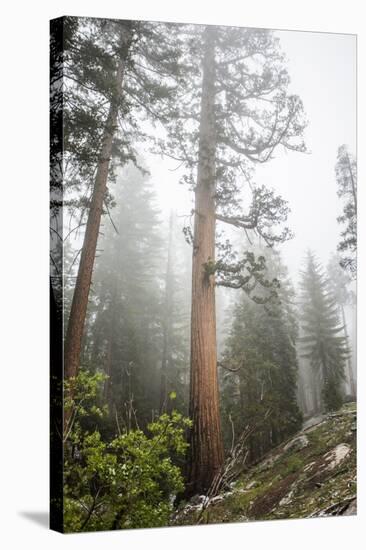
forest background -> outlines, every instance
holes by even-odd
[[[12,412],[14,423],[25,428],[14,431],[12,422],[5,422],[5,439],[10,443],[11,451],[4,456],[6,470],[14,473],[5,480],[6,497],[2,500],[10,521],[4,521],[5,527],[4,535],[14,535],[19,540],[26,540],[30,533],[38,540],[40,547],[47,547],[51,536],[55,547],[63,547],[66,541],[40,528],[37,523],[26,522],[23,514],[27,511],[34,520],[47,506],[47,482],[44,473],[47,468],[47,369],[48,359],[44,336],[47,331],[47,263],[48,237],[43,230],[47,225],[47,181],[48,177],[47,142],[47,127],[48,31],[47,19],[66,12],[77,14],[86,13],[86,4],[82,2],[64,3],[56,14],[52,6],[45,8],[27,6],[14,2],[9,15],[17,15],[18,33],[23,38],[14,44],[13,28],[10,24],[2,38],[5,44],[12,44],[12,54],[3,46],[6,57],[6,71],[13,85],[5,87],[5,99],[3,103],[9,124],[5,135],[9,153],[6,176],[9,182],[14,182],[14,166],[19,166],[19,127],[26,127],[26,148],[22,150],[22,166],[27,166],[27,178],[16,178],[20,183],[17,188],[17,219],[23,222],[14,224],[14,212],[8,207],[5,212],[2,235],[8,237],[8,227],[12,227],[12,239],[5,238],[3,253],[12,267],[2,272],[3,288],[12,289],[13,293],[6,293],[3,317],[13,333],[4,342],[2,364],[12,364],[10,387],[17,387],[17,405],[14,407],[14,396],[7,392],[2,403],[4,410]],[[264,3],[260,6],[253,6],[246,12],[232,6],[231,10],[219,6],[209,12],[202,6],[174,8],[170,10],[159,2],[144,6],[140,3],[143,13],[137,15],[135,7],[124,6],[124,16],[132,18],[140,15],[148,18],[234,24],[283,28],[359,32],[360,60],[364,59],[364,32],[362,28],[358,2],[349,2],[346,8],[339,2],[310,2],[303,6],[295,6],[290,2]],[[212,547],[221,547],[230,532],[246,538],[248,545],[259,539],[290,547],[292,537],[283,537],[285,528],[296,537],[298,546],[305,547],[301,533],[308,533],[308,522],[285,523],[205,528],[202,539],[209,533]],[[313,520],[317,527],[310,536],[319,543],[326,538],[332,541],[334,548],[341,548],[351,540],[357,546],[356,538],[364,512],[362,487],[365,486],[362,467],[360,473],[360,517],[331,521],[332,533],[326,521]],[[196,530],[178,530],[149,532],[150,546],[182,548],[201,535]],[[108,14],[105,2],[102,9],[98,3],[89,2],[87,7],[88,15],[121,17],[120,9],[110,4]],[[69,546],[93,548],[98,542],[98,536],[89,536],[84,539],[68,537],[67,542]],[[25,44],[33,43],[37,63],[24,65]],[[133,541],[142,546],[146,533],[123,533],[124,542]],[[14,199],[14,185],[5,187],[6,196],[5,204],[10,205]],[[364,94],[364,64],[360,63],[359,75],[360,93]],[[25,247],[25,226],[32,235],[34,247]],[[40,165],[34,160],[40,156],[43,160],[41,173],[44,189],[39,185]],[[33,82],[33,86],[27,89],[28,101],[24,102],[24,81]],[[360,441],[360,463],[365,463],[365,445]],[[364,271],[362,240],[360,246],[360,277]],[[361,431],[364,424],[364,407],[360,399]],[[365,291],[360,284],[359,293],[360,304],[364,303]],[[360,157],[360,181],[364,180],[364,164]],[[359,104],[359,120],[364,119],[364,106]],[[364,386],[364,373],[359,372],[359,384]],[[364,194],[361,185],[360,201],[363,212]],[[19,365],[22,370],[23,383],[19,386]],[[360,234],[366,228],[360,216]],[[19,332],[21,331],[24,345],[19,346]],[[361,365],[364,355],[361,348],[359,358]],[[364,149],[364,141],[360,140],[359,147]],[[360,317],[361,330],[363,314],[361,310]],[[20,536],[19,524],[24,527]],[[40,323],[33,323],[36,315]],[[30,102],[35,109],[29,109]],[[29,369],[29,356],[32,360]]]

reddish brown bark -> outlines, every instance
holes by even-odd
[[[107,187],[107,181],[113,141],[116,130],[119,107],[122,96],[122,87],[125,68],[132,36],[132,31],[130,26],[127,22],[121,33],[121,56],[118,62],[115,78],[115,92],[111,101],[103,138],[101,152],[97,168],[93,191],[81,255],[78,273],[72,303],[65,341],[64,360],[64,378],[68,379],[76,377],[78,373],[83,334],[93,269],[99,232],[104,200]],[[66,431],[71,411],[64,411],[64,432]],[[72,396],[73,390],[71,383],[70,393]]]
[[[215,286],[215,275],[207,273],[206,264],[215,261],[215,117],[214,108],[215,95],[214,90],[215,74],[214,29],[207,29],[205,33],[205,50],[203,62],[203,73],[197,184],[195,194],[194,245],[193,252],[192,279],[191,348],[190,409],[189,414],[193,423],[190,435],[190,452],[188,470],[187,496],[207,490],[211,484],[216,474],[221,470],[224,459],[219,406],[219,398],[216,343]]]

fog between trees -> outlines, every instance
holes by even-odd
[[[65,403],[63,431],[66,456],[67,529],[78,530],[165,525],[172,506],[166,498],[173,493],[182,498],[221,490],[239,464],[250,465],[301,427],[304,418],[335,410],[356,396],[355,323],[355,285],[357,178],[354,156],[354,76],[350,68],[354,47],[353,37],[234,28],[67,18],[64,23],[64,235]],[[139,458],[145,482],[134,478],[134,439],[147,453]],[[148,472],[158,445],[166,467],[151,477]],[[132,478],[117,478],[118,490],[105,468],[130,470]],[[94,479],[88,460],[94,452],[99,479]],[[57,120],[57,87],[54,83],[54,115]],[[342,51],[342,63],[335,64],[337,51]],[[124,492],[127,501],[119,502],[118,491]],[[149,432],[158,442],[149,447]],[[128,491],[136,485],[136,499]],[[324,87],[332,87],[332,100]],[[87,512],[77,511],[80,501]],[[238,452],[237,464],[229,461]]]

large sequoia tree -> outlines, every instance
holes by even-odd
[[[252,166],[269,161],[278,147],[296,151],[305,151],[302,135],[305,124],[301,99],[288,93],[289,79],[279,47],[279,40],[268,30],[197,26],[187,30],[187,50],[185,58],[186,79],[170,127],[170,141],[162,145],[165,153],[185,164],[188,170],[183,179],[193,186],[195,197],[193,234],[188,226],[185,232],[193,245],[191,348],[190,416],[193,421],[191,432],[187,495],[206,490],[222,469],[224,457],[220,421],[216,345],[215,284],[242,289],[253,294],[257,284],[272,286],[263,276],[263,258],[256,258],[250,252],[239,258],[229,242],[217,239],[216,221],[256,233],[270,246],[289,237],[288,229],[276,233],[272,228],[286,219],[288,210],[286,203],[269,189],[256,186],[252,179]],[[246,191],[246,202],[242,201],[242,189]]]

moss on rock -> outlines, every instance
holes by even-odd
[[[322,418],[318,424],[306,428],[266,455],[261,462],[253,466],[237,480],[231,492],[223,495],[205,507],[184,508],[175,517],[174,524],[217,523],[274,519],[301,518],[355,513],[356,509],[356,403],[347,403],[337,412]]]

